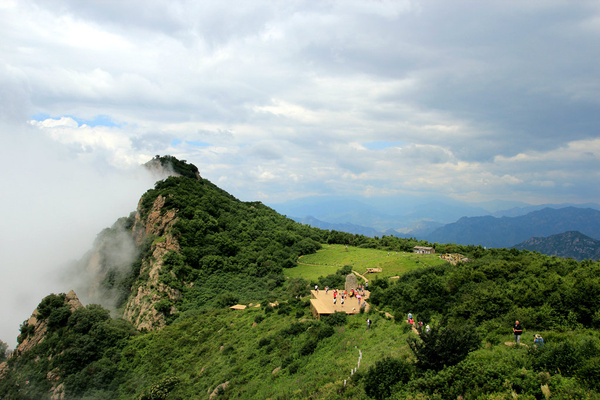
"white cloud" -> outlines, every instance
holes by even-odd
[[[85,2],[74,0],[0,1],[0,114],[4,149],[17,157],[38,158],[62,171],[84,164],[68,187],[88,187],[78,183],[88,173],[96,180],[100,167],[115,171],[147,160],[156,154],[170,153],[196,164],[203,175],[241,199],[277,202],[310,194],[430,193],[472,200],[501,198],[537,202],[596,201],[600,194],[598,127],[600,123],[599,78],[597,70],[600,6],[595,2],[566,3],[554,0],[522,3],[486,1],[473,8],[472,2],[350,1],[303,1],[285,2],[257,1],[243,3],[152,0],[119,2]],[[47,190],[64,185],[66,173],[47,174],[44,181],[29,179]],[[12,179],[14,190],[36,200],[34,187]],[[115,122],[115,127],[77,123],[101,115]],[[23,169],[19,177],[36,176],[44,163],[31,163],[37,168]],[[372,142],[391,143],[378,151],[364,146]],[[39,120],[25,131],[21,125],[31,119]]]

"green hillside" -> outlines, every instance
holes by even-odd
[[[65,400],[130,399],[140,400],[213,398],[222,399],[545,399],[600,398],[600,262],[578,262],[515,249],[487,249],[477,246],[442,245],[390,237],[373,238],[312,228],[294,222],[258,202],[242,202],[201,177],[195,167],[173,158],[156,158],[153,163],[179,172],[181,176],[167,178],[143,195],[137,211],[101,233],[94,247],[79,268],[96,259],[97,286],[119,299],[114,315],[98,305],[79,306],[70,294],[53,294],[43,298],[33,318],[22,323],[18,349],[6,363],[0,363],[0,400],[16,400],[61,398]],[[339,286],[352,268],[362,274],[368,268],[382,268],[382,273],[368,275],[371,310],[354,316],[338,313],[316,321],[310,311],[309,290],[313,284]],[[438,253],[460,253],[472,261],[453,265],[437,257],[411,254],[414,245],[433,245]],[[113,246],[129,238],[136,247],[135,259],[125,269]],[[515,345],[511,327],[518,318],[524,327],[521,345]],[[408,312],[431,329],[415,332],[405,320]],[[542,334],[545,346],[533,347],[533,334]],[[236,302],[249,306],[243,310],[229,310]]]
[[[371,273],[365,276],[369,280],[380,278],[386,278],[398,276],[414,269],[430,266],[446,264],[446,261],[440,259],[438,255],[429,255],[415,254],[411,252],[397,251],[382,249],[364,248],[342,245],[329,244],[312,254],[302,256],[298,261],[298,265],[292,268],[284,269],[284,275],[291,277],[302,278],[315,281],[321,276],[333,274],[339,269],[347,265],[360,274],[366,274],[367,268],[379,268],[383,271],[379,273]]]

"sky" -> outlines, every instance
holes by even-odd
[[[5,167],[0,175],[3,261],[0,274],[2,284],[18,288],[14,275],[38,272],[32,265],[53,265],[82,255],[99,231],[134,209],[140,196],[153,183],[136,168],[154,156],[169,154],[196,164],[202,175],[240,199],[274,204],[308,196],[445,196],[464,201],[514,200],[533,204],[598,202],[600,189],[600,2],[537,0],[527,1],[289,1],[75,0],[0,0],[0,151]],[[0,304],[29,309],[17,324],[27,317],[40,299],[23,293],[0,298]],[[9,339],[3,330],[0,339]]]

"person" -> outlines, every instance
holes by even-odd
[[[327,295],[329,288],[327,285],[325,288],[325,292]]]
[[[318,285],[315,285],[315,290],[318,295]]]
[[[534,338],[534,346],[537,347],[543,347],[544,345],[544,341],[541,335],[537,334],[536,334]]]
[[[371,324],[371,320],[369,319],[367,319],[367,329],[370,329]]]
[[[412,319],[413,318],[412,313],[409,312],[408,315],[408,320]]]
[[[521,325],[518,320],[515,323],[514,327],[513,325],[513,332],[515,337],[515,341],[516,343],[520,343],[520,338],[522,334],[523,330],[522,326]]]
[[[426,329],[425,327],[426,333],[428,333],[432,330],[431,329],[429,325],[426,325]]]

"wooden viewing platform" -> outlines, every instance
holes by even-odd
[[[316,290],[311,290],[311,312],[316,319],[320,319],[320,315],[329,315],[338,312],[344,312],[347,314],[358,314],[360,311],[357,296],[350,297],[349,295],[345,300],[344,305],[341,304],[341,296],[339,290],[336,304],[333,303],[333,290],[330,289],[327,294],[324,290],[314,291]],[[361,301],[361,305],[364,301],[364,300],[369,298],[370,292],[365,290],[365,296],[362,296]],[[366,313],[369,309],[370,305],[366,302],[365,311]]]

